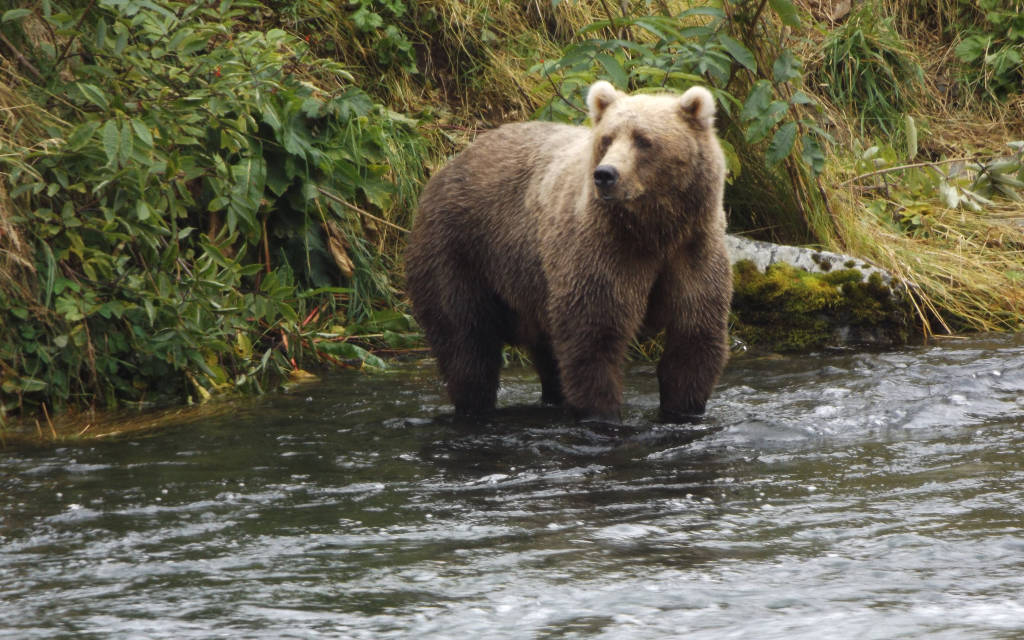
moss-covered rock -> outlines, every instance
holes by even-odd
[[[762,272],[752,260],[740,260],[734,264],[734,292],[731,330],[734,337],[753,347],[776,351],[800,351],[831,346],[858,344],[892,346],[905,343],[909,336],[909,310],[903,298],[888,285],[878,273],[871,273],[866,279],[860,269],[848,268],[813,273],[783,262],[772,263]]]

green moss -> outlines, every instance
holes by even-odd
[[[838,343],[842,334],[881,336],[882,340],[895,345],[907,341],[907,311],[876,273],[863,283],[861,272],[855,269],[836,270],[825,273],[811,273],[784,263],[773,264],[762,274],[751,261],[741,261],[734,265],[734,290],[732,324],[733,334],[751,346],[776,351],[803,351]]]

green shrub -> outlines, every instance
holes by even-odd
[[[5,411],[45,403],[61,406],[204,395],[217,388],[259,388],[302,363],[302,355],[366,359],[367,352],[344,341],[340,326],[372,318],[377,308],[395,305],[385,254],[388,221],[379,216],[396,204],[391,161],[400,154],[409,181],[422,175],[423,146],[408,120],[374,103],[338,63],[313,57],[302,38],[258,23],[263,5],[240,0],[209,3],[101,0],[85,9],[6,12],[2,29],[24,45],[40,77],[24,90],[56,117],[46,123],[49,140],[0,153],[16,224],[33,248],[37,280],[22,288],[0,287],[0,371]],[[55,34],[53,42],[31,45],[22,28],[33,19]]]
[[[964,78],[968,84],[997,99],[1003,99],[1010,95],[1019,95],[1024,81],[1024,12],[1020,2],[1007,2],[1003,0],[979,0],[973,1],[959,0],[956,4],[960,14],[953,34],[959,41],[955,49],[956,56],[965,65]]]

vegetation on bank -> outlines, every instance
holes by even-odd
[[[600,77],[628,90],[681,90],[697,82],[710,87],[720,105],[719,127],[732,173],[727,191],[731,231],[859,255],[905,280],[914,293],[916,331],[1019,330],[1024,320],[1024,93],[1024,6],[993,0],[861,1],[841,15],[819,0],[624,1],[620,2],[455,0],[419,4],[402,0],[284,1],[26,0],[0,17],[0,423],[13,415],[196,399],[232,390],[255,393],[316,365],[382,366],[379,350],[400,351],[418,343],[402,304],[400,254],[425,176],[484,127],[532,117],[582,122],[584,89]]]

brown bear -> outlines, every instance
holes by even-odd
[[[504,343],[527,348],[539,375],[544,403],[566,403],[580,417],[617,422],[621,403],[624,360],[628,344],[637,333],[665,330],[664,351],[658,366],[661,413],[666,421],[702,413],[727,357],[727,317],[732,293],[731,268],[724,244],[725,220],[722,203],[725,164],[713,125],[715,106],[712,95],[703,87],[693,87],[681,95],[627,95],[601,80],[589,89],[587,100],[592,128],[542,122],[509,124],[483,134],[430,180],[421,195],[418,213],[405,258],[408,291],[415,316],[423,328],[458,413],[495,408]]]

